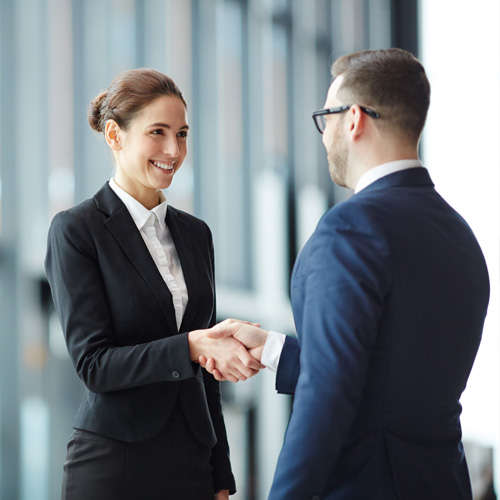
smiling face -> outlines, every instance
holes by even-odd
[[[145,206],[151,208],[157,205],[159,201],[157,190],[169,187],[175,174],[182,164],[187,154],[187,141],[188,129],[186,109],[182,101],[177,96],[163,96],[155,99],[146,105],[142,109],[135,117],[126,131],[120,128],[112,119],[106,123],[106,141],[113,151],[116,167],[115,180],[118,185]]]

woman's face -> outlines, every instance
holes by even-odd
[[[116,167],[115,179],[118,185],[139,201],[145,205],[157,200],[156,190],[168,188],[176,171],[180,168],[187,154],[187,142],[188,128],[186,110],[181,100],[174,96],[162,96],[150,102],[136,115],[127,131],[123,131],[115,124],[107,125],[106,134],[109,145],[108,128],[116,128],[116,140],[112,148],[114,152]]]

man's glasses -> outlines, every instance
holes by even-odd
[[[326,126],[326,116],[332,114],[342,113],[350,109],[352,105],[345,105],[340,107],[332,108],[327,108],[316,111],[311,114],[317,129],[322,135]],[[369,108],[362,106],[358,107],[369,116],[375,119],[380,117],[379,113]]]

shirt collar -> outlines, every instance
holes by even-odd
[[[399,160],[382,164],[372,168],[363,174],[360,178],[355,188],[355,193],[357,193],[379,179],[393,173],[415,167],[422,167],[423,165],[421,161],[417,159],[413,159],[409,160]]]
[[[114,178],[110,178],[109,185],[121,200],[129,212],[134,222],[139,230],[144,226],[151,216],[154,213],[162,231],[165,227],[165,220],[168,206],[168,202],[165,193],[159,189],[158,192],[160,203],[150,211],[128,193],[118,186]]]

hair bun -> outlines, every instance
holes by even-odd
[[[102,118],[105,113],[105,110],[101,110],[107,94],[106,90],[98,95],[92,100],[88,109],[88,121],[92,129],[96,130],[98,132],[103,132],[102,122]]]
[[[88,111],[88,121],[92,129],[98,132],[104,132],[107,121],[112,118],[123,131],[127,130],[138,113],[156,98],[164,96],[174,96],[181,100],[185,108],[187,108],[186,102],[179,89],[170,77],[156,70],[149,68],[139,68],[125,71],[119,74],[111,83],[107,90],[96,96],[89,106]]]

